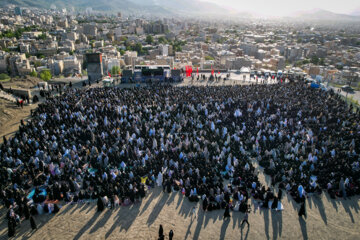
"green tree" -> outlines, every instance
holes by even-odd
[[[129,39],[125,36],[121,36],[120,39],[120,41],[127,41]]]
[[[323,58],[321,58],[319,62],[319,65],[325,65],[325,59]]]
[[[35,70],[31,72],[30,75],[30,76],[35,77],[37,77],[38,76],[36,71]]]
[[[205,56],[205,60],[207,61],[212,60],[216,60],[211,56]]]
[[[133,46],[133,50],[138,52],[139,55],[143,53],[142,44],[140,43],[136,43],[134,47]]]
[[[315,64],[316,65],[320,64],[319,63],[319,58],[317,56],[313,56],[311,59],[311,63]]]
[[[118,75],[120,72],[120,67],[118,66],[113,66],[111,69],[111,74],[114,75]]]
[[[5,38],[14,38],[15,37],[15,33],[10,30],[6,30],[8,31],[5,31],[3,35],[4,35]]]
[[[3,73],[1,73],[0,76],[0,81],[8,80],[10,78],[7,74]]]
[[[303,65],[303,61],[299,60],[300,61],[295,62],[295,66],[298,67],[302,66]]]
[[[40,78],[44,81],[49,81],[52,77],[52,76],[49,70],[43,70],[40,74]]]
[[[163,44],[167,43],[167,41],[162,35],[161,38],[160,36],[158,40],[159,44]]]
[[[336,67],[338,70],[342,70],[343,68],[343,66],[341,65],[336,65]]]
[[[123,56],[125,54],[125,50],[121,49],[120,50],[120,54]]]
[[[148,44],[152,44],[154,41],[153,36],[149,35],[146,37],[146,41]]]
[[[47,37],[46,33],[43,33],[36,38],[39,40],[45,40]]]
[[[36,61],[35,60],[34,65],[36,68],[41,66],[41,62],[40,61]]]

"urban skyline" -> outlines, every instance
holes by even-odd
[[[327,10],[350,12],[355,1],[343,0],[335,10],[334,3],[304,1],[300,4],[278,0],[262,4],[257,0],[247,3],[225,0],[220,5],[197,0],[12,0],[0,0],[0,199],[3,220],[0,224],[0,238],[29,239],[159,239],[359,239],[360,213],[360,16],[337,14]],[[296,9],[306,11],[301,14],[283,15]],[[230,6],[238,8],[236,13]],[[248,14],[247,9],[256,11]]]

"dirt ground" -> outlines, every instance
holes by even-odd
[[[44,82],[40,78],[28,76],[24,76],[26,77],[12,78],[10,81],[2,83],[3,87],[9,88],[7,87],[17,88],[21,88],[28,89],[32,88],[38,84],[40,82]]]
[[[20,120],[23,119],[24,121],[29,119],[30,115],[30,111],[31,109],[35,109],[38,105],[39,104],[25,105],[24,105],[23,109],[19,107],[17,107],[16,103],[13,103],[3,99],[0,99],[0,143],[4,142],[3,141],[3,138],[4,134],[7,138],[12,134],[14,134],[19,128]]]

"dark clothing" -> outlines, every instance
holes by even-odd
[[[27,204],[24,204],[24,213],[25,219],[29,219],[30,215],[30,212],[28,207]]]
[[[298,217],[305,216],[306,218],[305,204],[305,203],[304,201],[301,205],[298,215],[300,216]]]
[[[223,218],[225,219],[226,218],[230,218],[230,210],[229,206],[226,206]]]
[[[206,211],[208,204],[207,198],[206,197],[203,201],[203,210]]]
[[[245,222],[248,226],[250,226],[249,222],[247,222],[249,221],[244,219],[241,224],[242,227]]]
[[[172,240],[173,238],[174,233],[172,232],[174,231],[170,230],[169,235],[169,240]]]
[[[282,192],[283,193],[281,189],[279,189],[278,195],[278,199],[281,200],[282,196]]]
[[[162,225],[160,225],[159,230],[159,238],[163,236],[163,229]]]
[[[54,204],[54,209],[52,213],[54,213],[54,214],[59,212],[60,209],[59,208],[57,204]]]
[[[37,228],[37,226],[33,217],[34,216],[30,216],[30,222],[32,230],[38,229]]]
[[[104,209],[104,204],[101,198],[99,196],[97,202],[98,212],[105,210]]]
[[[16,231],[15,227],[16,225],[15,220],[14,218],[10,218],[8,221],[8,235],[9,237],[13,237],[14,236]]]
[[[241,227],[244,223],[248,223],[247,224],[249,227],[248,217],[248,213],[246,212],[243,219],[241,223]]]

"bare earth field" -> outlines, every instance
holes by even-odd
[[[40,82],[42,82],[42,80],[41,79],[36,77],[26,76],[27,77],[17,78],[12,78],[10,81],[2,83],[3,86],[7,88],[9,87],[16,88],[22,88],[27,89],[31,88],[35,86]]]
[[[22,119],[25,121],[29,119],[30,117],[30,110],[36,108],[38,104],[26,105],[24,105],[23,109],[19,107],[17,107],[16,103],[13,103],[3,99],[0,99],[0,143],[4,142],[3,141],[3,137],[4,135],[8,138],[10,135],[15,133],[19,128],[20,120]]]

